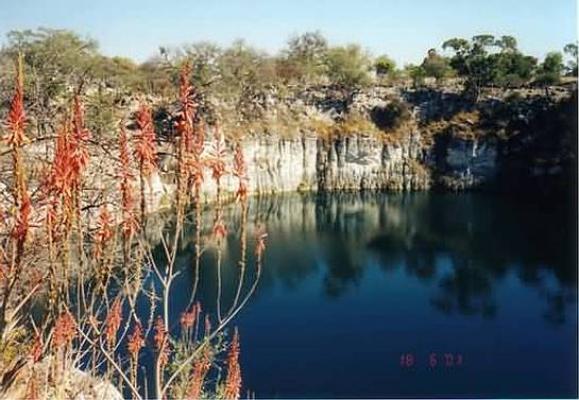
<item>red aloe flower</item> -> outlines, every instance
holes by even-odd
[[[222,215],[222,211],[218,208],[217,212],[213,227],[213,235],[218,242],[219,242],[223,239],[224,239],[227,234],[227,229],[223,221]]]
[[[238,142],[235,149],[234,162],[233,174],[239,179],[238,188],[236,192],[236,199],[240,201],[244,201],[247,197],[247,168],[241,144]]]
[[[97,230],[94,241],[95,243],[94,256],[96,260],[100,260],[102,256],[104,250],[110,240],[113,236],[113,222],[112,217],[108,210],[106,206],[102,206],[100,211],[99,218],[97,224]]]
[[[202,353],[200,358],[194,364],[192,373],[190,379],[190,383],[187,390],[187,397],[191,399],[199,399],[202,393],[204,381],[207,374],[211,366],[212,355],[211,351],[209,347],[205,347]]]
[[[215,131],[215,141],[210,153],[208,161],[212,171],[212,177],[216,182],[219,186],[221,177],[225,174],[226,169],[225,160],[226,153],[224,136],[218,126],[216,126]]]
[[[84,106],[79,95],[74,96],[73,111],[71,144],[71,153],[72,169],[74,174],[73,184],[79,185],[81,177],[89,162],[89,154],[86,146],[91,137],[89,130],[85,127]]]
[[[133,359],[137,359],[139,354],[140,350],[144,347],[145,343],[143,336],[143,332],[141,324],[137,322],[132,333],[129,337],[127,347],[129,353]]]
[[[76,323],[72,315],[67,311],[66,311],[60,315],[56,321],[53,336],[52,342],[54,347],[58,348],[68,344],[73,340],[76,335]]]
[[[19,196],[18,194],[19,203],[16,215],[16,223],[12,233],[14,238],[20,243],[23,244],[26,240],[28,233],[30,225],[30,218],[32,211],[32,206],[31,201],[29,195],[25,186],[21,186]]]
[[[241,370],[239,363],[240,346],[239,343],[239,335],[236,328],[234,334],[227,357],[227,368],[228,368],[224,392],[224,398],[237,400],[240,396],[241,387],[242,383]]]
[[[16,209],[15,224],[12,229],[12,236],[16,239],[18,250],[18,259],[21,256],[28,232],[29,228],[29,221],[32,210],[30,198],[27,189],[26,176],[20,147],[28,141],[24,132],[26,121],[24,106],[24,83],[22,57],[20,54],[17,63],[16,82],[15,91],[11,103],[7,121],[9,130],[9,134],[6,140],[11,148],[12,156],[14,184],[13,190],[14,204]]]
[[[121,198],[122,220],[122,231],[125,238],[128,238],[132,236],[138,228],[138,222],[135,216],[134,211],[135,203],[132,182],[134,178],[130,168],[130,154],[127,135],[122,122],[119,136],[120,158],[120,186]]]
[[[45,190],[48,195],[52,193],[66,195],[70,196],[70,183],[72,175],[72,162],[71,157],[72,151],[70,137],[70,125],[67,117],[60,128],[56,140],[54,156],[50,172],[45,184]]]
[[[183,330],[189,329],[195,324],[197,313],[197,305],[193,305],[189,311],[186,311],[181,314],[180,323]]]
[[[24,107],[24,81],[23,72],[22,55],[19,55],[17,63],[16,80],[16,84],[14,94],[10,106],[7,122],[8,122],[9,134],[6,140],[9,146],[13,148],[23,146],[28,140],[25,134],[26,119]]]
[[[30,355],[33,363],[38,363],[40,360],[42,356],[43,348],[43,344],[42,337],[38,334],[36,334],[35,337],[33,345],[31,349]]]
[[[156,150],[156,138],[153,123],[151,108],[143,104],[140,108],[137,114],[137,124],[139,129],[139,133],[135,135],[136,142],[135,147],[135,151],[143,176],[149,178],[156,169],[156,159],[157,155]]]
[[[106,327],[105,330],[105,337],[110,347],[114,346],[116,342],[116,337],[122,321],[122,304],[120,298],[121,297],[117,297],[113,303],[107,315],[105,322]]]
[[[154,329],[155,329],[154,341],[155,347],[158,353],[160,363],[162,366],[167,364],[169,357],[170,352],[168,340],[168,333],[162,318],[158,317],[155,323]]]

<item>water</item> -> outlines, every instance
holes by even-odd
[[[257,224],[266,223],[269,236],[263,271],[254,295],[233,322],[241,334],[243,386],[254,391],[257,398],[424,397],[561,397],[577,395],[577,283],[573,215],[560,200],[531,203],[530,198],[514,199],[482,194],[430,194],[339,194],[320,197],[312,195],[291,195],[249,200],[248,231]],[[236,289],[239,253],[239,209],[226,209],[226,221],[231,228],[224,252],[222,308],[230,304]],[[177,262],[182,273],[175,285],[171,306],[180,312],[188,303],[193,279],[193,247],[189,245],[183,249]],[[199,298],[213,312],[216,297],[215,252],[209,249],[202,259]],[[254,271],[251,256],[247,271]]]

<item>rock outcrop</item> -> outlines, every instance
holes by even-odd
[[[249,193],[264,194],[297,191],[369,190],[413,191],[437,188],[455,190],[467,190],[496,185],[499,179],[511,176],[511,160],[516,152],[518,173],[523,168],[530,177],[537,169],[533,162],[533,149],[531,145],[544,136],[540,118],[559,113],[559,120],[568,119],[556,108],[565,101],[572,101],[572,91],[554,100],[533,92],[516,92],[515,100],[510,99],[514,93],[502,93],[501,97],[489,97],[474,105],[465,101],[459,93],[440,90],[417,90],[373,87],[367,90],[351,93],[324,91],[309,91],[296,99],[271,100],[267,106],[273,116],[282,108],[293,108],[300,128],[298,134],[287,135],[270,127],[243,137],[242,145],[248,166]],[[170,190],[171,168],[166,168],[163,179],[158,180],[155,191],[159,200]],[[234,176],[226,176],[222,181],[223,192],[233,194],[238,183]],[[208,201],[216,194],[216,188],[211,179],[205,179],[204,196]],[[555,171],[560,159],[557,148],[550,146],[556,153],[549,156],[549,171]],[[307,123],[312,120],[323,121],[324,134]],[[353,114],[367,124],[354,125],[345,123]],[[207,152],[213,144],[209,139],[206,144]],[[387,121],[397,117],[403,121]],[[339,131],[345,124],[347,132]]]

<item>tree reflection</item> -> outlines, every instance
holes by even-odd
[[[555,324],[565,322],[566,305],[577,300],[575,288],[577,277],[574,263],[573,244],[574,231],[564,209],[557,209],[552,204],[527,204],[498,196],[478,194],[398,194],[336,193],[326,195],[304,194],[283,195],[250,199],[246,218],[254,225],[260,221],[267,224],[272,244],[267,253],[260,288],[255,295],[259,298],[278,283],[292,290],[315,274],[321,274],[322,291],[329,298],[338,298],[360,283],[369,265],[375,265],[387,275],[400,272],[416,279],[433,292],[429,303],[440,312],[493,318],[500,305],[494,294],[496,284],[508,275],[514,275],[523,285],[537,289],[546,303],[544,318]],[[239,256],[238,234],[232,237],[224,261],[224,285],[228,285],[228,270]],[[238,207],[224,207],[224,219],[237,220],[243,218]],[[556,283],[556,290],[546,288],[543,276],[551,276]],[[214,288],[203,288],[206,284],[201,276],[200,290],[211,292]]]

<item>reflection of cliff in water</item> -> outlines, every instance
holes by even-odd
[[[565,209],[557,208],[553,202],[546,204],[525,204],[519,200],[481,194],[401,194],[337,193],[324,195],[304,195],[294,194],[250,199],[248,223],[249,243],[253,247],[254,227],[264,222],[267,226],[269,244],[257,296],[261,296],[277,284],[289,288],[298,286],[311,274],[323,274],[323,292],[330,297],[340,296],[362,280],[365,268],[376,262],[385,274],[401,271],[434,288],[431,305],[444,313],[474,314],[492,318],[500,307],[493,294],[493,286],[513,273],[521,283],[535,288],[545,301],[545,319],[555,323],[564,322],[566,304],[576,301],[576,279],[573,219]],[[236,286],[234,268],[239,257],[239,230],[228,232],[223,281],[226,288]],[[201,298],[210,298],[215,292],[215,281],[212,272],[214,253],[209,246],[202,259],[201,278]],[[184,271],[176,290],[185,293],[192,273],[190,266],[193,255],[193,242],[186,242],[177,262]],[[240,208],[230,204],[224,212],[230,227],[239,227]],[[205,214],[203,241],[208,245],[212,214],[210,209]],[[192,227],[183,236],[193,241]],[[228,293],[233,291],[223,290],[226,303]]]

